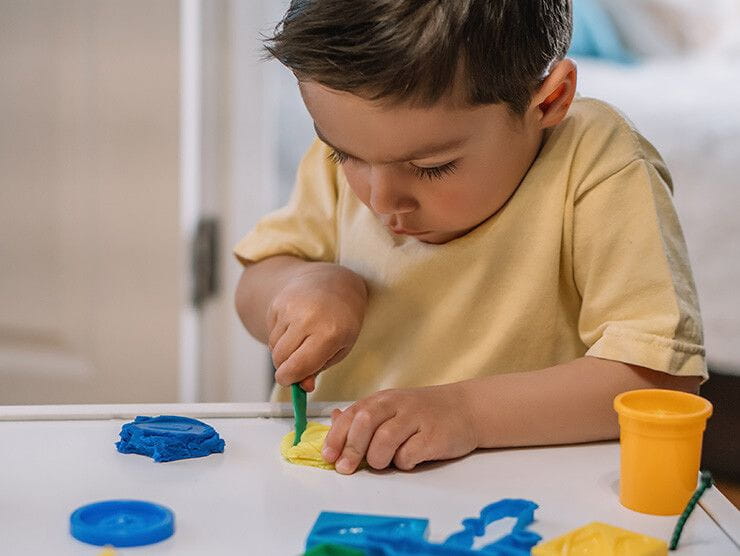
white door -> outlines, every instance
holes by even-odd
[[[229,253],[231,247],[277,200],[274,166],[277,156],[274,68],[259,61],[259,35],[278,20],[282,7],[271,1],[134,0],[33,0],[0,4],[0,404],[265,400],[271,384],[267,353],[242,328],[233,309],[233,292],[240,269]],[[217,249],[218,289],[193,305],[192,249],[199,222],[213,220],[220,240]]]
[[[200,68],[189,84],[197,87],[201,112],[198,116],[200,163],[198,192],[203,215],[218,220],[220,240],[218,261],[219,289],[202,307],[200,329],[199,399],[206,401],[259,401],[267,399],[272,385],[271,367],[266,349],[247,334],[236,315],[233,302],[234,289],[242,269],[231,254],[232,248],[254,225],[260,217],[277,206],[280,200],[278,181],[280,68],[277,63],[262,61],[261,33],[269,33],[282,14],[285,2],[270,0],[234,0],[230,2],[183,0],[185,15],[182,21],[198,21],[197,28],[184,31],[185,43],[189,34],[198,34]]]
[[[178,392],[179,324],[181,312],[181,244],[179,214],[179,4],[176,0],[120,2],[89,0],[0,2],[0,404],[43,403],[176,401]]]

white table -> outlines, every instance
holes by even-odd
[[[476,516],[482,507],[501,498],[527,498],[540,504],[532,529],[548,539],[595,520],[669,540],[676,518],[641,515],[622,507],[618,500],[618,443],[607,443],[545,448],[479,451],[457,461],[424,465],[412,472],[363,470],[351,476],[288,464],[282,460],[277,447],[282,436],[291,429],[290,408],[276,404],[164,404],[160,405],[0,407],[0,554],[4,555],[97,555],[101,549],[78,542],[68,533],[69,517],[74,508],[99,500],[122,498],[142,499],[166,505],[176,513],[176,532],[169,540],[147,547],[120,549],[119,555],[301,555],[307,535],[321,510],[430,518],[430,541],[441,541],[459,528],[462,517]],[[144,456],[119,454],[114,448],[122,424],[136,415],[182,414],[202,419],[213,425],[226,442],[225,453],[202,458],[159,464]],[[716,488],[709,489],[687,524],[677,555],[738,555],[739,514]],[[509,522],[489,529],[488,542],[510,528]],[[333,405],[315,404],[313,415],[325,418]]]

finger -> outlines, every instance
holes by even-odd
[[[346,437],[350,427],[357,403],[353,405],[343,411],[336,409],[332,411],[332,425],[325,439],[322,451],[322,457],[327,461],[331,463],[335,462],[340,455],[346,441]]]
[[[267,345],[270,351],[272,352],[277,344],[279,339],[284,335],[288,328],[289,322],[277,323],[271,327]]]
[[[272,303],[268,308],[266,319],[266,323],[269,330],[273,329],[278,321],[279,313],[274,307]]]
[[[322,371],[332,366],[342,360],[346,356],[348,352],[348,348],[345,347],[340,349],[325,363],[321,369]]]
[[[428,442],[422,434],[417,432],[405,441],[396,452],[393,458],[394,465],[399,469],[404,470],[411,470],[417,465],[422,462],[432,458],[428,457]]]
[[[336,408],[332,410],[331,415],[331,423],[330,428],[334,426],[335,422],[337,419],[342,413],[341,409]]]
[[[315,385],[317,373],[306,378],[300,382],[300,385],[303,390],[307,392],[311,392],[315,389]]]
[[[305,341],[307,336],[302,328],[289,325],[283,335],[277,341],[272,351],[272,358],[274,366],[278,369],[286,360],[298,350]]]
[[[327,354],[326,349],[321,341],[317,340],[315,336],[308,336],[305,340],[286,360],[281,363],[276,372],[275,377],[279,384],[286,385],[301,381],[318,372],[324,365],[331,356],[333,352]]]
[[[356,411],[353,418],[347,434],[347,438],[341,454],[335,465],[337,471],[343,474],[350,474],[354,472],[363,460],[376,430],[385,422],[395,416],[395,411],[381,405],[375,405],[369,408],[369,404],[364,404],[364,406]]]
[[[300,386],[307,392],[314,392],[316,385],[316,381],[320,372],[329,368],[343,359],[347,352],[347,348],[342,348],[321,367],[318,372],[301,381]]]
[[[332,425],[337,417],[342,414],[342,411],[338,408],[336,408],[332,410],[331,415]]]
[[[418,428],[410,421],[402,421],[400,418],[396,417],[381,424],[375,432],[368,448],[366,458],[369,465],[375,469],[383,469],[389,466],[399,448],[413,435],[418,432]]]

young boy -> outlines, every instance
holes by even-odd
[[[236,295],[237,310],[248,331],[271,348],[279,399],[290,399],[285,387],[298,381],[317,400],[359,400],[344,411],[335,410],[323,454],[342,473],[352,473],[364,457],[371,467],[410,469],[424,461],[458,457],[478,448],[581,442],[614,438],[619,431],[611,400],[618,392],[651,386],[695,392],[706,373],[698,304],[682,235],[670,197],[670,178],[658,154],[619,113],[600,101],[576,98],[576,67],[566,56],[572,20],[568,0],[521,2],[498,0],[294,0],[267,50],[293,71],[319,137],[302,160],[291,204],[262,220],[234,251],[245,267]]]

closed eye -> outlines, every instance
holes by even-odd
[[[339,165],[344,163],[350,159],[350,155],[332,148],[327,156],[328,159],[332,162]]]
[[[426,179],[430,180],[437,179],[442,179],[444,176],[452,174],[456,171],[457,165],[455,161],[452,161],[442,165],[434,167],[425,167],[413,166],[414,174],[420,179]]]
[[[412,165],[413,171],[415,175],[418,179],[429,179],[427,180],[441,179],[445,176],[454,173],[457,168],[457,164],[454,160],[442,165],[431,167],[424,167]],[[330,161],[336,164],[340,165],[355,158],[350,155],[332,147],[327,156]]]

